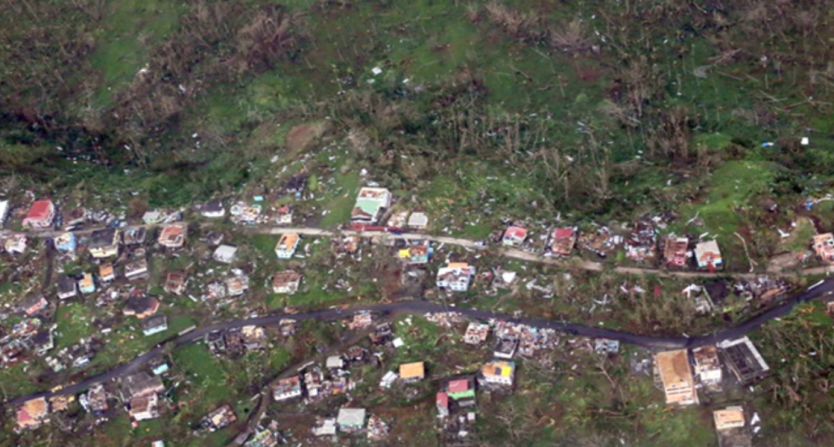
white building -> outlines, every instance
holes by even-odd
[[[228,245],[219,245],[215,250],[213,254],[213,259],[218,262],[229,264],[233,262],[235,258],[237,250],[237,247]]]
[[[291,377],[280,379],[273,388],[273,400],[277,402],[291,399],[302,396],[301,376],[296,375]]]
[[[718,354],[718,349],[714,346],[706,346],[694,349],[692,352],[694,363],[694,372],[700,382],[705,385],[716,385],[720,384],[723,378],[721,363]]]
[[[9,206],[9,201],[7,200],[0,200],[0,228],[2,228],[5,220],[8,214]]]
[[[474,265],[473,267],[467,263],[450,263],[445,267],[439,269],[436,282],[438,288],[449,290],[456,292],[467,292],[476,272]]]
[[[221,218],[225,216],[225,208],[220,200],[207,203],[201,207],[200,211],[202,216],[208,218]]]
[[[300,242],[300,236],[296,233],[287,233],[282,235],[275,247],[276,256],[280,259],[289,259],[293,257],[297,249]]]
[[[721,253],[716,240],[709,240],[707,241],[700,242],[696,245],[694,253],[697,265],[699,269],[712,269],[719,270],[724,267]]]

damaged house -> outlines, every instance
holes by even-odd
[[[159,245],[169,249],[174,249],[181,248],[185,243],[187,227],[185,223],[181,222],[169,224],[163,227],[158,238]]]
[[[146,236],[147,230],[143,227],[136,226],[138,227],[129,227],[123,230],[122,235],[123,243],[127,246],[140,245],[144,243]]]
[[[156,314],[160,306],[160,302],[155,298],[143,294],[129,297],[123,309],[123,314],[126,316],[134,316],[140,320],[148,318]]]
[[[641,221],[636,224],[634,229],[625,241],[626,249],[626,254],[629,259],[635,262],[651,262],[656,258],[657,246],[657,231],[652,223],[645,221]]]
[[[99,259],[116,256],[118,255],[119,243],[119,234],[117,230],[110,228],[112,229],[95,230],[90,236],[87,248],[93,258]]]
[[[57,290],[58,298],[62,300],[68,299],[77,296],[77,284],[75,279],[66,275],[59,276]]]
[[[53,239],[53,244],[56,250],[60,253],[71,254],[75,252],[77,247],[77,239],[74,233],[70,232],[65,232],[58,236]]]
[[[228,296],[232,297],[239,296],[245,293],[249,288],[249,276],[242,274],[230,277],[225,280],[226,291]]]
[[[571,255],[575,246],[577,239],[577,231],[575,227],[561,227],[554,230],[551,236],[550,250],[553,255],[558,256],[566,257]]]
[[[721,341],[717,345],[720,351],[731,372],[741,384],[746,385],[763,378],[769,373],[769,367],[755,346],[747,336],[738,339]]]
[[[475,267],[465,262],[457,262],[455,263],[450,263],[445,267],[439,269],[437,276],[436,284],[438,288],[455,292],[464,292],[468,291],[476,272]]]
[[[288,400],[299,397],[303,395],[301,376],[299,375],[281,379],[273,386],[272,391],[273,400],[277,402]]]
[[[185,291],[187,280],[187,276],[185,272],[176,271],[178,272],[170,272],[166,275],[166,279],[164,284],[164,288],[165,292],[177,295],[181,295]]]
[[[433,254],[433,249],[429,241],[424,241],[412,244],[398,251],[398,258],[402,261],[410,265],[422,265],[429,262]]]
[[[689,240],[687,237],[680,237],[670,233],[666,238],[664,244],[664,258],[667,268],[676,269],[681,269],[686,267],[689,256],[688,248]]]
[[[487,324],[474,322],[470,322],[468,325],[465,333],[463,339],[466,344],[479,345],[483,343],[487,340],[490,330],[490,326]]]
[[[124,270],[126,278],[131,281],[133,280],[146,278],[148,275],[148,265],[147,261],[143,256],[127,263]]]
[[[514,376],[516,367],[514,361],[504,360],[494,360],[483,365],[480,370],[479,382],[483,385],[489,385],[512,386],[514,382]]]
[[[49,405],[47,401],[44,397],[38,397],[40,398],[31,399],[23,403],[17,410],[17,425],[19,429],[28,430],[34,429],[39,427],[47,420],[49,413]]]
[[[692,350],[692,354],[694,362],[694,368],[695,374],[700,382],[707,386],[712,386],[719,385],[723,378],[721,361],[719,360],[718,349],[714,346],[704,346]]]
[[[822,234],[813,235],[813,249],[817,256],[822,262],[829,263],[834,263],[834,234],[830,233],[826,233]]]
[[[292,294],[296,293],[302,280],[302,275],[294,270],[286,270],[281,272],[276,273],[273,277],[272,285],[274,293],[281,294]]]
[[[157,395],[165,390],[162,380],[157,376],[153,376],[145,372],[141,372],[122,378],[122,389],[124,398],[128,403],[130,417],[136,421],[140,421],[155,418],[159,416],[158,407],[159,401]]]
[[[222,429],[236,422],[237,420],[236,414],[230,405],[226,404],[210,412],[204,419],[202,425],[211,432]]]

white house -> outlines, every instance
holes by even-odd
[[[445,289],[457,292],[465,292],[468,290],[476,271],[474,266],[472,266],[467,263],[450,263],[445,267],[439,269],[436,282],[437,288]]]
[[[723,259],[716,240],[709,240],[707,241],[699,242],[696,246],[694,253],[695,255],[697,265],[699,269],[713,269],[718,270],[724,268]]]
[[[142,323],[143,334],[146,336],[150,336],[158,333],[166,331],[168,328],[167,321],[167,317],[163,315],[159,315],[153,317],[146,320]]]
[[[277,402],[288,400],[302,395],[301,376],[296,375],[291,377],[280,379],[273,388],[273,400]]]
[[[237,250],[237,247],[223,244],[217,247],[213,254],[213,259],[218,262],[229,264],[233,262],[235,258]]]
[[[705,385],[717,385],[721,383],[722,379],[722,369],[717,348],[714,346],[706,346],[693,349],[692,353],[694,362],[694,371],[700,382]]]
[[[9,206],[9,201],[7,200],[0,200],[0,228],[2,228],[5,220],[8,214]]]
[[[280,259],[288,259],[292,258],[296,251],[300,242],[300,236],[296,233],[287,233],[282,235],[275,247],[276,256]]]
[[[225,208],[222,202],[218,200],[207,203],[201,207],[200,211],[202,216],[208,218],[221,218],[225,216]]]

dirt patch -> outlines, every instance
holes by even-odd
[[[286,137],[286,146],[290,153],[298,153],[309,148],[325,134],[329,127],[326,122],[319,122],[315,123],[311,123],[298,125],[290,129]]]

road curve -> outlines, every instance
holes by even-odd
[[[403,314],[419,314],[454,311],[468,318],[485,320],[496,319],[526,324],[534,327],[550,329],[573,336],[611,339],[653,350],[693,348],[743,336],[755,330],[767,322],[788,315],[797,304],[820,299],[827,301],[834,298],[834,279],[826,280],[777,306],[738,325],[705,336],[683,337],[648,336],[566,322],[529,317],[515,317],[493,312],[474,309],[453,308],[426,301],[410,301],[345,308],[333,308],[297,314],[278,313],[266,316],[210,324],[169,340],[165,343],[127,363],[54,392],[41,392],[8,400],[3,406],[17,406],[32,398],[77,394],[95,385],[139,371],[147,363],[160,356],[170,347],[176,348],[196,342],[211,332],[240,328],[247,325],[274,326],[287,317],[299,321],[332,321],[348,317],[359,311],[368,311],[384,314],[395,312]]]

